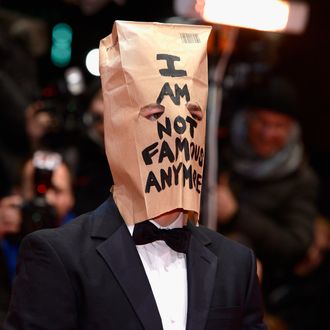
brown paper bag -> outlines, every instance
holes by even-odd
[[[207,26],[116,21],[112,33],[100,42],[100,69],[105,108],[105,140],[106,152],[114,180],[113,195],[120,212],[127,224],[132,224],[156,217],[167,212],[177,209],[194,212],[197,220],[199,214],[202,179],[205,154],[205,133],[208,80],[207,55],[206,49],[207,41],[211,28]]]

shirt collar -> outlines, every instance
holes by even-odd
[[[155,220],[151,219],[149,221],[151,222],[157,227],[161,229],[169,229],[178,228],[182,228],[183,226],[184,219],[183,212],[180,212],[178,216],[175,221],[174,221],[168,226],[163,227],[158,224]],[[127,225],[129,231],[131,235],[133,234],[134,226],[135,225]]]

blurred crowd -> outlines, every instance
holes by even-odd
[[[218,201],[218,231],[223,234],[252,248],[258,259],[258,273],[263,289],[267,323],[270,329],[304,330],[330,329],[330,320],[328,316],[330,309],[330,219],[320,210],[319,201],[326,196],[320,196],[319,178],[309,162],[309,156],[304,144],[299,115],[299,98],[293,86],[288,80],[269,72],[258,79],[226,95],[222,117],[219,128]],[[6,28],[0,27],[0,34],[0,220],[0,325],[7,310],[12,282],[15,277],[16,258],[21,239],[30,232],[41,228],[61,226],[83,213],[91,210],[107,198],[113,183],[103,145],[103,102],[99,78],[90,79],[79,95],[72,93],[67,85],[38,86],[36,68],[33,56],[26,45],[12,36]]]
[[[258,272],[263,291],[269,329],[327,329],[330,325],[328,315],[330,304],[328,299],[330,286],[330,221],[321,211],[319,205],[319,179],[309,162],[309,156],[304,145],[299,115],[299,98],[292,83],[285,77],[270,72],[256,79],[243,88],[233,91],[227,104],[231,113],[221,128],[225,133],[221,135],[219,148],[218,211],[218,228],[219,232],[252,248],[258,259]]]
[[[22,72],[22,86],[11,70],[17,73],[19,66],[15,67],[16,59],[12,55],[21,50],[7,37],[13,46],[12,53],[1,54],[8,62],[8,67],[4,61],[0,71],[5,88],[0,89],[1,110],[0,170],[0,321],[2,321],[8,307],[12,283],[14,279],[19,246],[23,237],[34,230],[64,225],[82,213],[92,210],[107,198],[112,184],[112,179],[104,149],[103,134],[103,99],[99,77],[90,80],[79,95],[70,92],[69,85],[61,91],[57,85],[46,86],[42,89],[35,88],[30,94],[24,88],[25,84],[31,87],[35,80],[32,74],[30,86],[29,75]]]
[[[15,149],[10,149],[12,154],[7,154],[5,147],[1,151],[1,171],[0,228],[0,242],[1,304],[2,319],[7,307],[11,285],[15,275],[17,253],[21,239],[29,233],[37,229],[61,226],[83,213],[93,209],[108,197],[112,183],[112,179],[105,153],[103,143],[103,103],[100,82],[96,79],[84,95],[86,107],[81,115],[81,127],[75,127],[68,131],[59,126],[64,124],[55,123],[58,108],[49,107],[44,100],[39,100],[28,106],[25,111],[25,132],[29,147],[21,154],[15,153]],[[11,126],[10,130],[16,131],[16,126]]]

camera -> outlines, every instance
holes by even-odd
[[[55,208],[47,202],[46,196],[47,192],[52,186],[52,177],[54,169],[60,164],[62,160],[60,154],[54,152],[44,151],[36,151],[32,159],[33,167],[33,198],[24,203],[21,210],[22,220],[21,235],[24,236],[29,233],[39,229],[56,227],[57,217]]]

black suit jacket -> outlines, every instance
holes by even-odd
[[[5,330],[19,329],[30,330],[44,329],[69,330],[137,330],[141,329],[154,330],[162,329],[161,320],[152,291],[137,251],[129,232],[114,202],[111,198],[94,211],[81,216],[65,226],[56,229],[36,231],[25,238],[21,246],[20,259],[9,312],[4,326]],[[187,330],[218,329],[265,329],[262,320],[262,308],[259,287],[255,271],[255,258],[250,250],[206,228],[198,227],[188,224],[192,234],[187,260],[188,286],[188,303]]]

